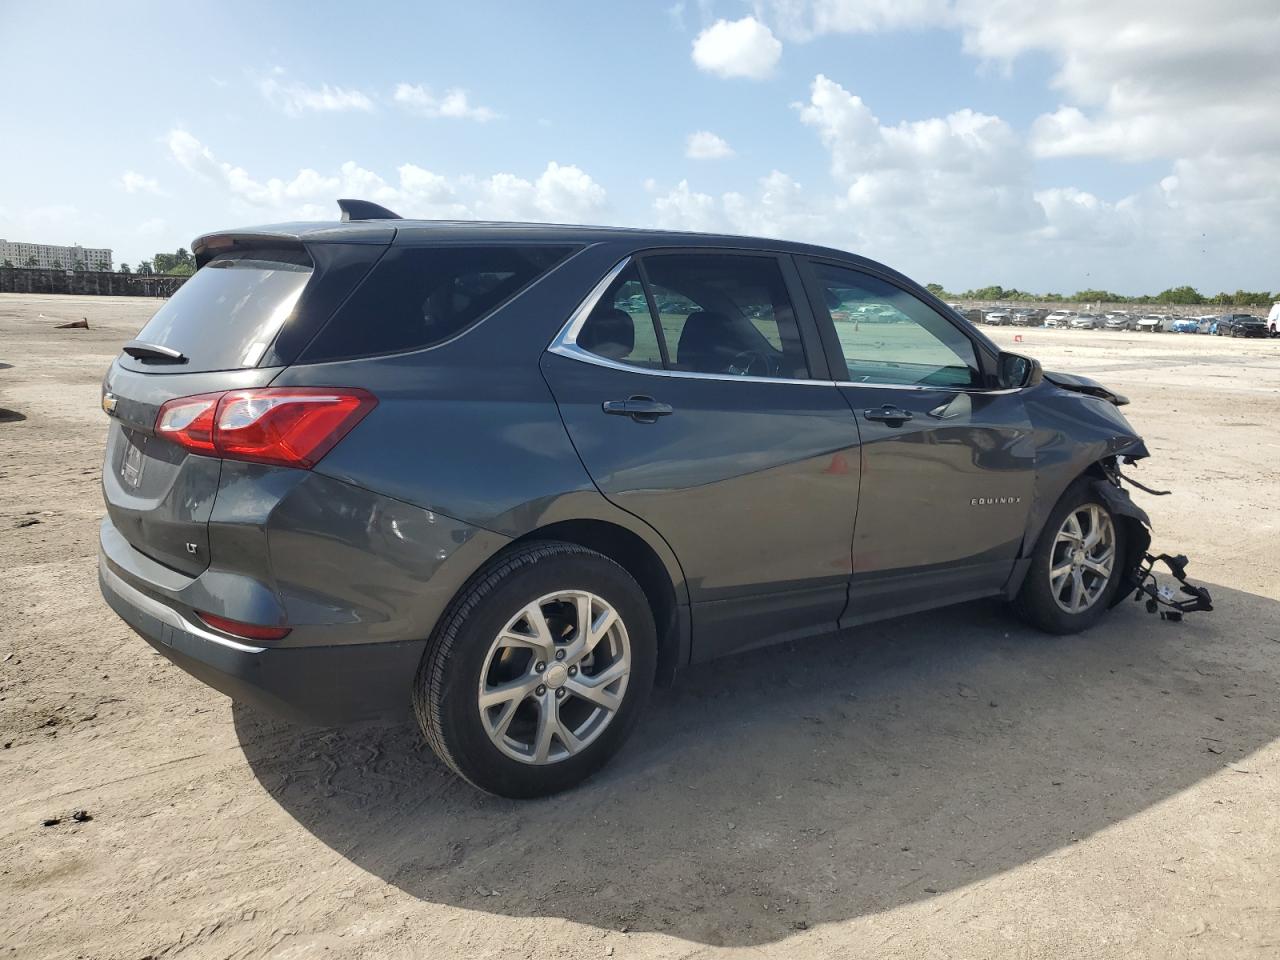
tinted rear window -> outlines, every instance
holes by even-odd
[[[447,340],[486,316],[568,256],[575,248],[563,246],[493,246],[483,247],[393,247],[307,349],[302,360],[312,362],[399,352],[427,347]]]
[[[122,363],[140,370],[167,373],[249,368],[256,366],[292,312],[312,273],[311,261],[303,251],[279,250],[241,250],[219,255],[196,272],[151,319],[136,337],[142,342],[176,349],[189,359],[180,367],[155,367],[122,358]]]

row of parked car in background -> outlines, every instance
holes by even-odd
[[[975,323],[997,326],[1014,326],[1085,330],[1192,333],[1222,336],[1256,338],[1280,336],[1280,303],[1276,303],[1266,319],[1252,314],[1234,312],[1193,316],[1150,313],[1138,314],[1120,310],[1096,313],[1040,308],[965,308],[960,304],[949,305]]]

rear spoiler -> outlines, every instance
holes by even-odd
[[[200,236],[191,244],[197,268],[202,267],[217,254],[232,249],[247,247],[270,247],[302,250],[307,245],[326,242],[389,245],[396,236],[397,229],[393,222],[403,218],[376,203],[353,199],[339,199],[338,204],[342,214],[341,223],[327,222],[294,222],[219,231]]]
[[[335,243],[386,246],[392,242],[397,232],[393,225],[375,221],[364,223],[339,224],[335,223],[320,224],[316,223],[283,224],[206,234],[196,239],[191,248],[196,260],[197,268],[202,267],[216,255],[233,249],[252,248],[285,249],[302,251],[314,245]]]

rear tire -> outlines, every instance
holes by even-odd
[[[544,540],[500,556],[472,579],[443,615],[419,669],[414,686],[414,710],[426,740],[443,762],[479,789],[510,798],[540,797],[573,787],[601,768],[629,736],[648,698],[655,676],[657,639],[653,616],[646,596],[632,576],[610,558],[575,544]]]
[[[1125,528],[1110,511],[1104,501],[1093,491],[1089,480],[1083,477],[1068,488],[1046,522],[1033,553],[1031,565],[1013,605],[1015,612],[1029,623],[1048,633],[1063,635],[1081,632],[1094,625],[1108,610],[1123,579],[1123,559],[1125,555]]]

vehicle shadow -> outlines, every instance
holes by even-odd
[[[1050,638],[1014,622],[997,603],[980,603],[865,627],[850,635],[773,648],[689,669],[654,701],[629,745],[601,775],[575,791],[545,800],[517,802],[484,796],[446,772],[411,727],[306,730],[236,706],[234,726],[257,779],[298,822],[337,853],[418,898],[497,914],[559,917],[604,928],[657,931],[712,945],[751,945],[776,941],[796,928],[881,911],[977,881],[1041,857],[1125,819],[1211,775],[1247,776],[1247,755],[1280,736],[1279,639],[1280,604],[1266,598],[1212,586],[1219,611],[1170,624],[1127,601],[1088,635]]]

